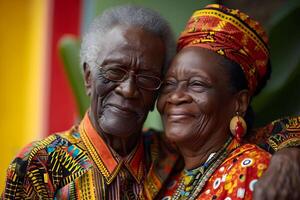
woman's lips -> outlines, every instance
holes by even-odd
[[[172,121],[176,121],[174,122],[178,121],[183,120],[185,119],[194,117],[195,116],[190,113],[186,112],[169,112],[167,115],[167,120]]]

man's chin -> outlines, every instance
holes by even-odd
[[[139,122],[139,120],[135,119],[127,119],[117,118],[111,119],[102,117],[102,118],[99,119],[99,124],[101,128],[104,133],[109,135],[118,137],[122,138],[126,138],[129,137],[134,134],[141,131],[143,123]]]

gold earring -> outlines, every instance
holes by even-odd
[[[237,114],[233,117],[232,118],[230,122],[230,130],[233,136],[240,142],[242,138],[245,134],[247,130],[247,125],[245,121],[242,116],[241,117],[237,111]]]

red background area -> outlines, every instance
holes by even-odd
[[[71,34],[79,36],[80,32],[81,4],[82,4],[81,0],[53,0],[53,18],[51,26],[52,30],[52,35],[50,41],[51,46],[50,65],[50,85],[48,120],[48,127],[47,134],[68,129],[73,125],[75,121],[77,116],[77,112],[73,95],[69,84],[66,76],[64,72],[63,65],[59,55],[58,48],[58,42],[64,34]]]

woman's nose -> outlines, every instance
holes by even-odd
[[[183,85],[179,85],[176,90],[171,93],[168,99],[168,102],[173,104],[178,105],[186,103],[190,103],[192,102],[192,98],[188,93],[188,91],[186,91],[186,87]]]

